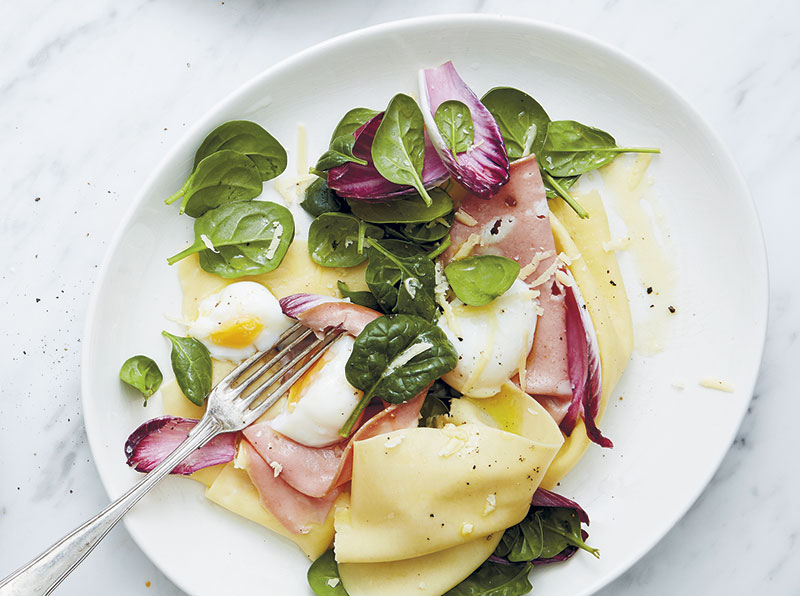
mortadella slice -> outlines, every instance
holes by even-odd
[[[352,446],[354,441],[367,439],[379,434],[416,426],[421,408],[428,388],[408,402],[387,406],[374,414],[346,441],[325,447],[309,447],[296,442],[274,431],[269,425],[269,421],[264,421],[245,429],[244,436],[260,456],[271,466],[271,470],[279,470],[279,477],[287,484],[304,495],[318,498],[328,494],[336,487],[349,482],[352,474]]]
[[[465,216],[456,218],[450,231],[451,247],[442,255],[444,265],[455,258],[466,244],[474,245],[469,255],[494,254],[514,259],[523,268],[534,263],[536,268],[524,280],[540,292],[539,301],[542,312],[536,326],[533,347],[527,359],[525,390],[534,395],[559,423],[566,413],[572,397],[568,368],[565,308],[563,288],[555,278],[557,265],[555,245],[549,219],[549,210],[543,184],[535,155],[513,162],[510,167],[510,179],[490,201],[469,194],[461,203],[460,210]]]
[[[296,534],[308,533],[311,523],[320,524],[324,522],[334,502],[341,491],[338,487],[330,491],[322,498],[310,497],[296,490],[281,478],[279,473],[264,460],[247,440],[241,440],[236,464],[244,467],[257,490],[262,506],[270,512],[283,524],[286,529]]]

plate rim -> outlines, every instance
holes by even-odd
[[[183,152],[190,139],[213,123],[215,116],[231,103],[280,71],[292,68],[308,56],[322,52],[327,48],[350,42],[359,38],[416,26],[446,26],[475,24],[493,26],[512,24],[578,39],[587,44],[597,46],[615,59],[633,68],[665,89],[693,119],[692,128],[701,130],[714,143],[718,159],[725,162],[735,177],[734,183],[748,200],[744,203],[755,226],[760,270],[764,278],[758,296],[762,303],[758,321],[760,328],[754,335],[759,337],[758,358],[748,376],[748,397],[742,402],[736,425],[731,425],[726,448],[714,462],[706,478],[677,511],[673,518],[658,531],[644,548],[624,559],[598,581],[577,594],[584,596],[592,594],[616,580],[652,550],[685,516],[705,491],[730,450],[750,405],[763,360],[768,322],[770,287],[766,243],[760,218],[749,187],[731,151],[718,134],[684,96],[669,82],[638,59],[610,43],[583,32],[553,23],[525,17],[477,13],[457,13],[399,19],[353,30],[320,42],[285,58],[254,75],[212,105],[190,126],[162,157],[144,181],[117,225],[99,268],[88,304],[81,342],[81,408],[88,442],[97,474],[108,498],[113,498],[109,482],[101,473],[96,455],[102,449],[99,438],[91,429],[96,428],[89,393],[90,382],[89,355],[95,350],[92,340],[101,291],[106,284],[112,261],[134,216],[162,171]],[[192,594],[172,570],[162,566],[141,543],[137,532],[124,518],[123,522],[130,536],[149,561],[176,586],[187,594]]]

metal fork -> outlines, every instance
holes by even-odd
[[[205,415],[189,433],[187,439],[131,489],[95,516],[56,543],[33,560],[0,582],[0,596],[47,596],[71,573],[129,510],[152,488],[188,456],[220,434],[242,430],[261,416],[319,359],[341,333],[342,329],[333,329],[304,348],[301,344],[314,332],[297,323],[284,332],[272,348],[255,354],[241,364],[212,389],[209,395]],[[280,350],[270,357],[271,353],[277,346]],[[282,363],[278,371],[271,370]]]

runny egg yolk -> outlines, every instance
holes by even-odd
[[[263,322],[256,318],[248,317],[238,319],[220,328],[209,334],[209,339],[216,345],[238,349],[247,347],[257,338],[264,328]]]
[[[287,400],[286,412],[290,413],[294,411],[306,388],[314,384],[319,372],[325,365],[329,359],[324,355],[295,383],[290,388]]]

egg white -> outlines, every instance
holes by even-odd
[[[255,282],[243,281],[230,284],[220,291],[205,298],[198,305],[198,316],[194,321],[187,323],[187,335],[201,341],[208,349],[213,359],[240,362],[257,351],[267,349],[274,345],[281,334],[292,324],[292,320],[283,314],[279,302],[267,288]],[[245,319],[258,322],[263,328],[246,346],[233,346],[221,344],[213,339],[213,335]]]
[[[362,395],[361,391],[350,385],[345,376],[345,365],[353,349],[354,339],[347,334],[335,341],[323,357],[323,366],[313,368],[307,373],[311,377],[298,381],[304,385],[293,408],[288,408],[273,419],[270,423],[274,430],[299,443],[312,447],[323,447],[343,440],[338,432],[355,408]]]
[[[470,397],[490,397],[499,392],[502,385],[517,373],[532,347],[539,309],[537,298],[538,292],[532,291],[522,280],[517,280],[506,292],[487,305],[478,307],[463,305],[453,305],[451,316],[442,315],[437,324],[445,333],[458,352],[459,358],[456,368],[442,377],[453,388]]]

